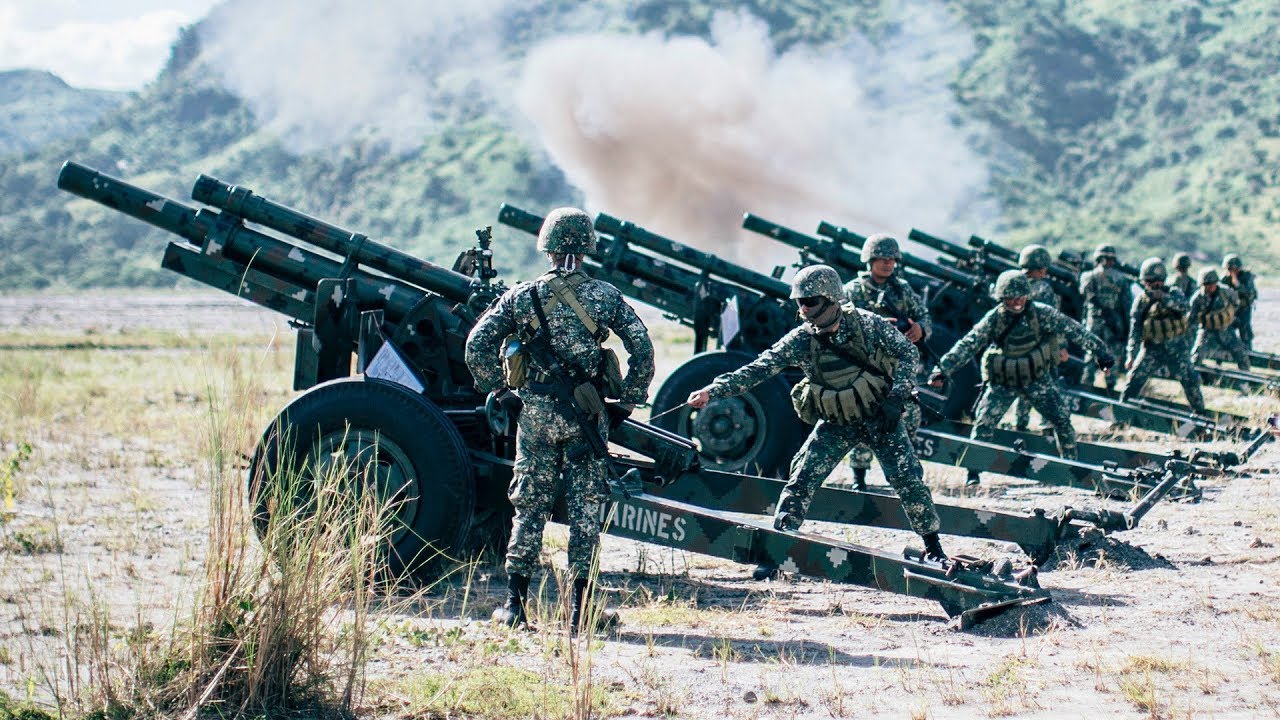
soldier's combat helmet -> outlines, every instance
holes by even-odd
[[[1185,253],[1177,253],[1174,257],[1173,263],[1176,270],[1185,272],[1190,269],[1192,262],[1189,254]]]
[[[1116,249],[1113,245],[1103,244],[1095,248],[1094,257],[1095,263],[1105,257],[1109,257],[1115,259],[1118,257]]]
[[[1030,296],[1032,288],[1029,281],[1021,271],[1015,270],[1007,270],[999,275],[996,281],[993,294],[1000,300],[1010,299]]]
[[[1215,269],[1211,267],[1208,267],[1201,270],[1199,274],[1199,283],[1202,285],[1209,285],[1218,283],[1220,279]]]
[[[1158,281],[1163,282],[1166,278],[1167,274],[1165,266],[1161,258],[1155,257],[1150,257],[1143,261],[1140,267],[1139,277],[1143,282],[1152,281]]]
[[[590,216],[582,210],[571,207],[561,207],[553,210],[546,216],[539,232],[536,246],[539,251],[560,254],[592,254],[596,251],[597,237]]]
[[[1029,245],[1022,250],[1019,255],[1018,262],[1019,266],[1025,270],[1035,270],[1046,269],[1050,267],[1052,263],[1052,259],[1048,250],[1044,247],[1040,245]]]
[[[873,259],[882,258],[891,258],[897,260],[901,260],[900,248],[896,239],[886,234],[878,234],[867,237],[862,246],[860,259],[865,264],[869,264]]]
[[[801,269],[793,279],[791,289],[790,298],[795,299],[814,297],[822,297],[838,305],[844,302],[845,296],[841,280],[836,270],[828,265],[813,265]]]
[[[1223,258],[1222,267],[1229,270],[1232,269],[1239,269],[1243,267],[1241,258],[1236,254],[1228,254]]]

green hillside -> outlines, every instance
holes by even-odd
[[[946,5],[972,34],[975,48],[951,82],[965,121],[992,129],[972,140],[991,167],[991,193],[1003,212],[992,237],[1013,244],[1042,240],[1062,249],[1113,241],[1137,258],[1155,248],[1198,251],[1211,260],[1225,251],[1243,251],[1257,268],[1274,268],[1280,253],[1269,240],[1277,211],[1277,156],[1280,152],[1280,46],[1272,40],[1280,26],[1280,8],[1263,0],[1166,4],[1135,0],[1036,2],[963,0]],[[178,199],[185,199],[197,174],[207,173],[437,262],[448,263],[479,227],[496,223],[496,206],[505,201],[536,209],[581,201],[580,195],[507,116],[462,94],[448,106],[414,152],[394,152],[373,141],[352,141],[337,149],[294,154],[260,126],[247,104],[206,75],[194,60],[200,51],[195,31],[181,37],[162,76],[78,138],[52,141],[24,154],[0,155],[0,287],[11,289],[174,285],[177,277],[159,268],[161,232],[53,188],[60,163],[70,158]],[[859,32],[874,44],[901,32],[912,15],[885,15],[879,2],[755,1],[743,6],[767,23],[779,51],[802,45],[824,47]],[[651,0],[609,4],[611,32],[709,35],[713,4]],[[510,17],[500,39],[511,68],[534,42],[574,27],[575,4],[548,4],[539,11]],[[528,242],[499,248],[500,268],[526,273],[538,262]]]
[[[73,88],[51,73],[33,70],[0,71],[0,158],[34,150],[57,140],[82,134],[91,127],[106,113],[128,100],[128,93]]]

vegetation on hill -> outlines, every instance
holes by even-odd
[[[1091,0],[955,0],[946,4],[961,26],[972,32],[974,52],[960,61],[952,85],[965,122],[991,128],[972,140],[991,167],[991,194],[1003,212],[993,238],[1014,245],[1041,240],[1056,248],[1086,248],[1103,241],[1118,244],[1134,260],[1151,253],[1189,250],[1212,263],[1225,252],[1243,252],[1257,269],[1273,268],[1280,255],[1269,238],[1280,210],[1280,80],[1279,7],[1265,0],[1166,4],[1129,0],[1101,3]],[[158,232],[130,219],[54,189],[60,163],[69,158],[182,200],[199,172],[249,186],[265,196],[445,265],[474,238],[474,229],[496,223],[496,208],[503,201],[538,210],[582,199],[528,133],[490,105],[459,94],[412,152],[397,152],[372,139],[352,140],[337,148],[298,154],[261,126],[248,103],[220,85],[200,66],[198,33],[189,30],[176,44],[170,64],[156,81],[79,134],[42,143],[33,150],[4,144],[14,131],[0,128],[0,287],[172,286],[178,278],[159,268]],[[911,13],[889,15],[873,0],[752,0],[744,8],[765,21],[780,52],[799,45],[828,46],[859,32],[873,44],[901,30]],[[610,4],[615,30],[708,36],[715,4],[635,0]],[[508,16],[502,41],[511,68],[532,44],[572,25],[573,3]],[[499,268],[527,275],[538,262],[529,242],[498,248]],[[49,114],[90,116],[94,113],[61,108]]]

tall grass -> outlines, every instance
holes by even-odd
[[[255,444],[261,421],[263,394],[257,372],[245,372],[239,355],[231,351],[213,358],[214,370],[207,372],[206,427],[192,431],[199,435],[210,508],[203,571],[187,593],[176,598],[148,598],[145,603],[170,606],[167,621],[137,611],[134,622],[121,623],[108,598],[86,576],[82,590],[56,555],[62,591],[52,607],[34,608],[22,616],[34,659],[29,686],[38,684],[60,717],[129,718],[259,717],[268,716],[347,717],[361,701],[365,686],[365,666],[374,630],[369,611],[382,592],[385,541],[393,511],[389,502],[361,489],[375,486],[357,458],[331,457],[304,467],[281,466],[263,475],[257,500],[271,512],[254,523],[243,470],[243,454]],[[40,700],[33,690],[26,702]]]

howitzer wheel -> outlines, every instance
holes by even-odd
[[[361,492],[372,486],[389,509],[391,527],[383,529],[381,551],[391,578],[431,581],[441,559],[455,557],[465,550],[475,499],[475,481],[469,456],[457,429],[440,409],[423,397],[394,383],[358,377],[336,380],[316,386],[289,404],[269,426],[255,450],[249,473],[249,495],[259,536],[266,537],[273,512],[288,502],[306,513],[318,481],[350,482],[352,491]]]
[[[791,460],[809,429],[795,416],[786,382],[775,376],[742,396],[714,400],[701,410],[683,407],[657,419],[654,425],[699,442],[702,459],[707,466],[716,470],[749,472],[769,476],[786,477]],[[718,351],[697,355],[678,367],[659,389],[655,397],[652,413],[655,417],[668,410],[682,406],[690,393],[707,385],[718,375],[740,368],[752,359],[750,355],[735,351]]]

